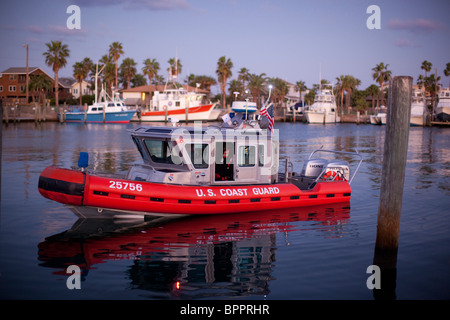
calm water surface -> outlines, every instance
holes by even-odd
[[[281,155],[290,157],[297,172],[311,151],[323,145],[325,149],[350,151],[357,149],[365,159],[352,185],[351,204],[236,215],[185,218],[171,221],[157,220],[141,224],[112,221],[81,221],[65,206],[43,198],[37,190],[38,175],[48,165],[70,167],[76,165],[80,151],[90,152],[90,169],[109,172],[126,172],[130,165],[141,160],[126,130],[140,125],[89,125],[46,123],[36,126],[32,123],[3,126],[3,147],[0,225],[0,299],[264,299],[268,300],[291,299],[374,299],[373,292],[366,287],[367,268],[373,262],[385,127],[353,124],[319,125],[276,123],[280,131]],[[395,293],[396,299],[450,299],[450,294],[450,210],[450,130],[439,128],[411,128],[404,191]],[[82,269],[81,290],[68,290],[66,268],[74,263]]]

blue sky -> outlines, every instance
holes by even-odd
[[[155,58],[161,65],[161,73],[166,77],[167,61],[177,55],[183,65],[182,80],[190,73],[216,77],[215,72],[219,57],[224,55],[233,61],[233,78],[237,76],[239,69],[245,67],[252,73],[282,78],[292,83],[302,80],[310,87],[319,81],[319,70],[323,78],[332,82],[340,75],[350,74],[361,80],[360,90],[372,84],[372,67],[381,62],[387,63],[393,75],[410,75],[415,79],[424,72],[419,68],[423,60],[429,60],[442,78],[442,83],[447,87],[450,80],[442,74],[446,64],[450,61],[450,23],[448,19],[450,1],[382,0],[324,0],[320,1],[298,0],[119,0],[18,0],[0,2],[0,71],[13,67],[26,66],[26,52],[22,45],[28,43],[30,52],[30,66],[38,66],[53,76],[51,68],[45,65],[43,54],[46,49],[45,44],[53,40],[59,40],[68,45],[71,52],[67,66],[60,71],[60,76],[72,76],[73,64],[89,56],[94,62],[107,52],[110,44],[115,41],[121,42],[125,51],[119,62],[126,57],[134,58],[140,71],[145,58]],[[66,23],[70,15],[66,13],[67,7],[73,4],[79,6],[81,11],[81,30],[68,30]],[[366,11],[370,5],[380,6],[381,29],[369,30],[365,24],[370,15]]]

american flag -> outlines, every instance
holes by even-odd
[[[273,132],[274,126],[274,115],[273,104],[270,104],[269,107],[265,106],[262,110],[261,108],[260,114],[267,118],[267,119],[269,123],[268,129],[269,128],[271,132]]]

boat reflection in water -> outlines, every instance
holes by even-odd
[[[80,219],[68,230],[49,237],[38,246],[40,265],[56,269],[55,274],[67,276],[66,269],[69,265],[79,265],[82,275],[81,280],[86,282],[89,270],[94,269],[96,264],[117,260],[129,260],[133,262],[125,272],[131,283],[131,288],[153,292],[149,295],[154,298],[169,297],[194,298],[207,297],[265,295],[269,294],[269,282],[273,279],[271,273],[276,261],[277,237],[287,237],[288,232],[304,232],[311,229],[323,234],[324,238],[345,236],[345,226],[350,216],[350,203],[328,205],[271,211],[211,216],[191,216],[179,218],[167,218],[157,217],[150,221],[131,222],[109,219]]]

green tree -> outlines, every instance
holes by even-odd
[[[234,92],[238,92],[239,94],[243,94],[244,90],[245,90],[244,87],[243,83],[240,80],[234,79],[228,83],[228,90],[233,100],[234,100]]]
[[[73,66],[73,75],[79,84],[79,91],[80,95],[79,97],[80,103],[80,107],[82,104],[82,83],[84,79],[88,76],[91,69],[93,65],[93,63],[90,58],[86,57],[80,62],[76,62]]]
[[[232,76],[232,72],[231,70],[233,66],[233,64],[230,58],[227,59],[224,55],[218,59],[216,73],[218,77],[218,81],[221,89],[222,97],[222,107],[224,108],[226,104],[226,90],[227,80]]]
[[[422,62],[421,69],[424,70],[424,76],[426,79],[427,75],[427,72],[431,71],[432,63],[427,61],[428,60],[426,60]]]
[[[445,76],[448,77],[450,76],[450,63],[447,63],[446,65],[446,69],[443,70],[445,71],[443,71]],[[449,84],[449,89],[450,87],[450,82]]]
[[[314,101],[316,93],[315,89],[310,89],[308,93],[305,96],[305,104],[310,106],[311,105],[315,102]]]
[[[137,73],[131,80],[131,86],[132,88],[146,85],[147,84],[147,80],[143,74]]]
[[[200,84],[199,88],[208,91],[210,94],[211,90],[211,86],[217,84],[217,81],[213,77],[205,75],[197,75],[191,74],[188,78],[187,83],[188,85],[193,87],[197,87],[197,84]]]
[[[120,67],[120,73],[122,77],[126,80],[126,88],[130,88],[131,86],[131,81],[135,76],[137,72],[136,65],[138,64],[131,58],[125,58],[122,62],[122,63]]]
[[[266,88],[265,84],[267,79],[265,73],[263,73],[259,75],[255,74],[250,74],[249,77],[248,87],[251,92],[253,97],[254,97],[254,101],[256,101],[258,106],[261,106],[260,102],[260,98],[261,94]]]
[[[118,42],[114,42],[110,45],[109,50],[109,54],[113,59],[115,66],[115,87],[117,91],[118,89],[118,61],[121,55],[124,54],[122,43]]]
[[[375,111],[375,102],[376,98],[379,94],[379,89],[377,85],[371,84],[366,90],[367,95],[371,97],[372,103],[372,113],[376,112]]]
[[[156,59],[152,59],[146,58],[143,63],[144,65],[142,69],[143,74],[147,76],[149,80],[149,84],[151,85],[152,83],[152,79],[157,76],[158,72],[160,68],[159,62],[156,61]]]
[[[249,76],[249,69],[248,69],[244,67],[240,69],[238,75],[238,80],[242,83],[243,87],[243,91],[244,89],[245,91],[246,85],[248,82],[250,77]]]
[[[169,65],[169,69],[168,69],[171,73],[172,78],[177,78],[182,72],[182,65],[180,59],[172,58],[171,57],[168,61]]]
[[[382,62],[372,68],[373,74],[373,78],[376,82],[380,84],[380,97],[381,105],[383,105],[384,99],[384,88],[383,86],[385,82],[389,81],[392,72],[391,71],[387,69],[389,64],[385,64]]]
[[[55,77],[54,87],[55,91],[55,100],[56,106],[59,106],[58,79],[58,74],[60,69],[64,67],[67,63],[67,59],[70,55],[70,51],[67,45],[61,43],[61,41],[51,41],[50,43],[46,43],[47,51],[43,53],[45,59],[45,63],[50,67],[52,67]]]
[[[283,80],[279,78],[271,78],[270,80],[269,78],[269,83],[273,85],[272,91],[272,95],[274,103],[280,107],[284,101],[287,94],[289,90],[287,83]]]
[[[344,87],[345,77],[346,76],[342,75],[336,78],[337,82],[336,87],[337,92],[336,95],[340,97],[338,105],[341,110],[340,111],[342,115],[343,109],[343,105],[345,88]]]
[[[295,88],[296,92],[299,92],[299,100],[302,101],[302,93],[306,91],[307,90],[307,86],[306,86],[304,81],[297,81],[295,85]]]
[[[34,103],[35,101],[35,96],[38,96],[38,103],[45,102],[46,98],[46,94],[45,93],[52,89],[52,83],[50,79],[43,74],[39,74],[41,75],[32,75],[30,76],[29,87],[29,91],[33,93],[32,95],[33,101]]]
[[[440,89],[439,82],[441,79],[440,75],[436,77],[434,76],[436,75],[432,74],[429,76],[424,78],[424,84],[425,90],[429,92],[431,99],[431,106],[434,111],[436,97]]]
[[[116,78],[115,75],[115,66],[111,56],[107,55],[104,55],[100,60],[99,71],[103,68],[102,75],[103,82],[106,84],[106,90],[110,96],[112,93],[112,87]]]

